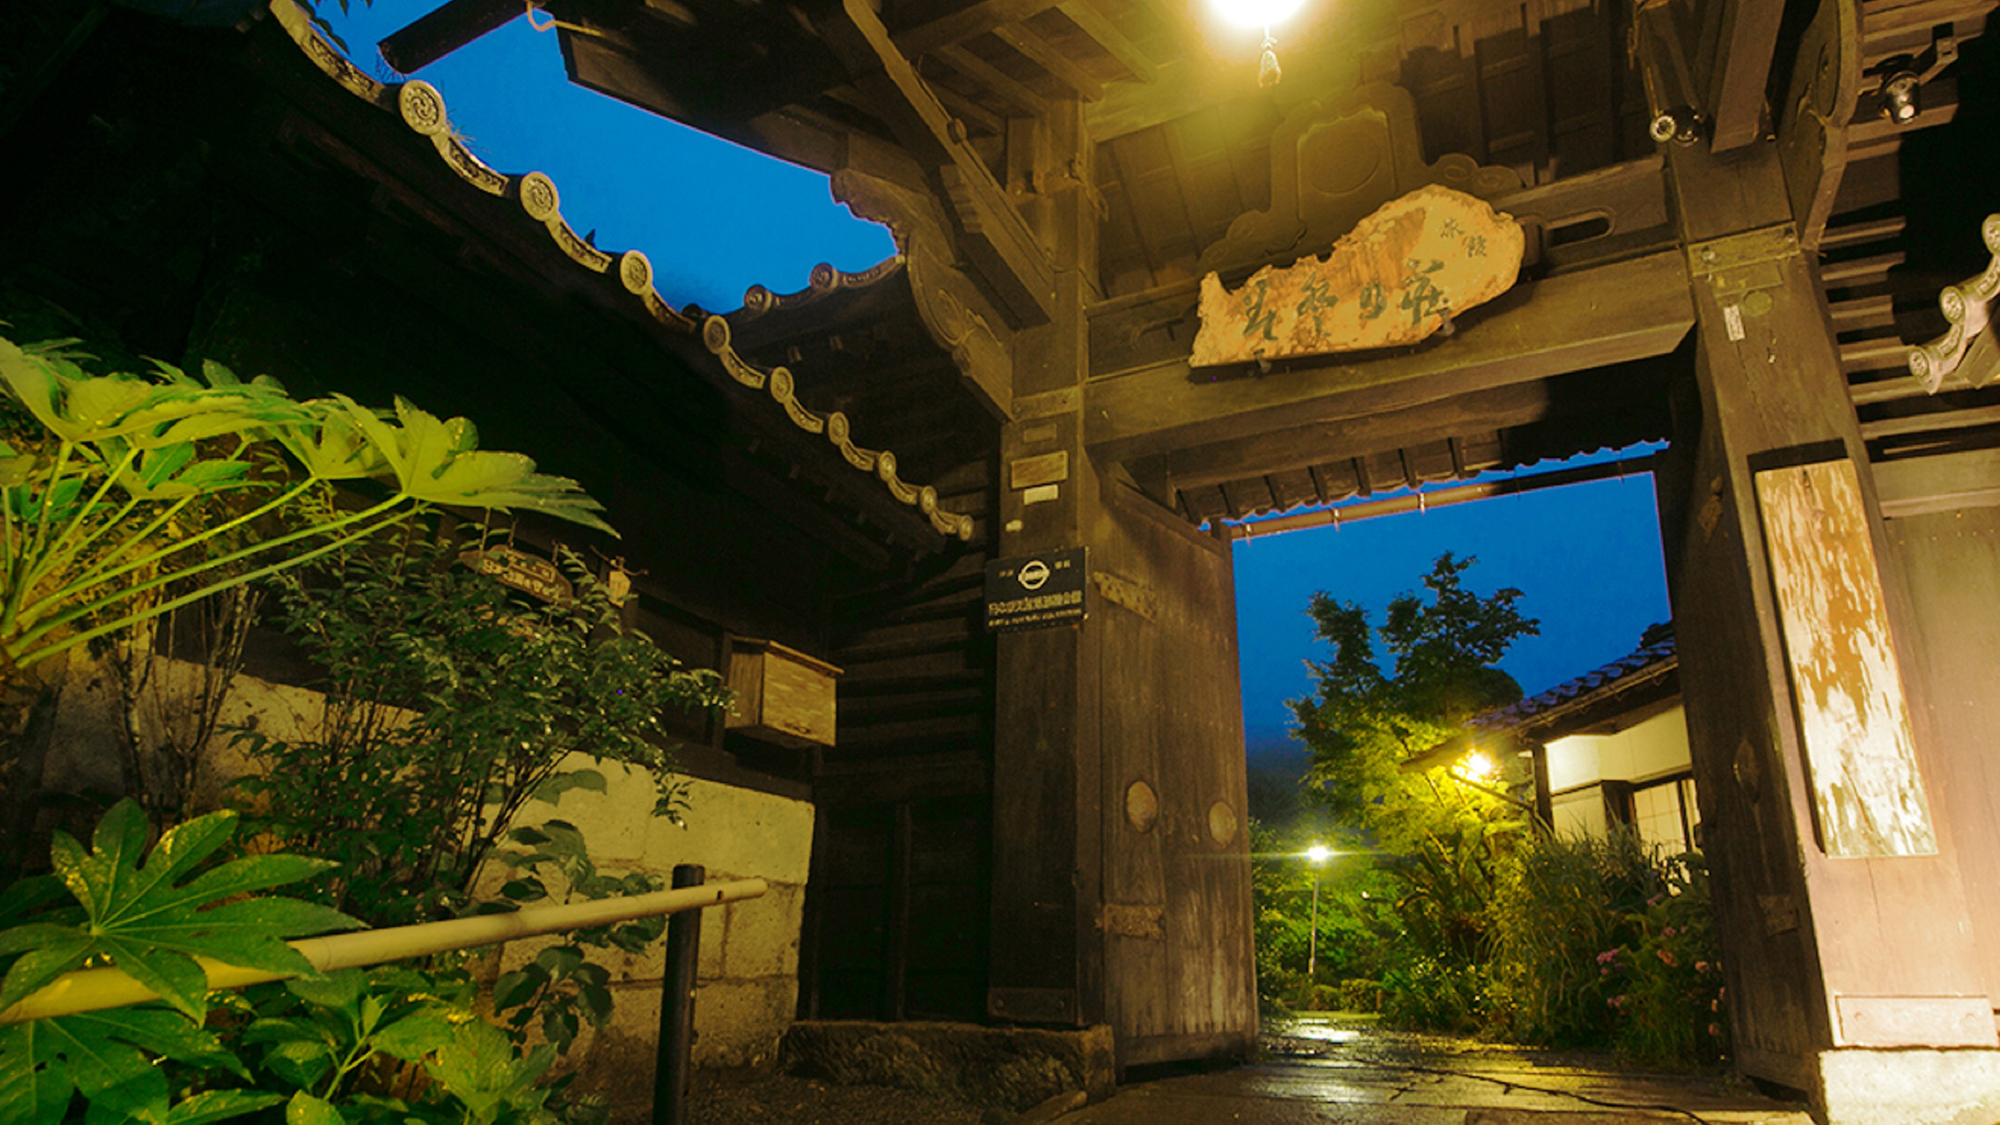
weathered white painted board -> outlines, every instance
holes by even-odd
[[[1854,467],[1848,460],[1838,460],[1758,472],[1756,485],[1810,773],[1822,847],[1832,857],[1936,855],[1936,838],[1918,767],[1876,563]]]

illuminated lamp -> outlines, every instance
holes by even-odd
[[[1227,21],[1238,26],[1263,29],[1264,35],[1259,70],[1259,85],[1266,88],[1276,85],[1283,76],[1275,53],[1276,43],[1270,29],[1291,16],[1302,6],[1304,0],[1215,0],[1217,9]]]

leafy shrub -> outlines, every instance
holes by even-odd
[[[641,634],[621,632],[607,591],[570,555],[561,560],[577,591],[573,600],[528,605],[491,578],[452,564],[452,546],[436,543],[390,554],[348,554],[307,581],[294,574],[280,585],[280,621],[326,673],[327,704],[318,728],[295,740],[247,730],[237,740],[262,770],[237,786],[256,799],[259,826],[294,848],[340,861],[340,875],[325,889],[331,904],[353,910],[375,925],[399,924],[469,909],[482,868],[533,800],[554,801],[571,788],[605,789],[602,773],[565,768],[573,751],[644,770],[658,786],[656,813],[678,818],[686,789],[664,744],[660,715],[669,708],[721,708],[731,697],[714,671],[685,669]]]
[[[1495,933],[1495,1025],[1518,1042],[1556,1045],[1606,1044],[1618,1015],[1605,1002],[1613,993],[1599,955],[1632,940],[1631,916],[1666,887],[1661,871],[1637,835],[1624,831],[1607,838],[1576,836],[1538,838],[1519,847],[1506,867],[1492,908]]]
[[[1642,912],[1626,918],[1634,940],[1618,948],[1618,970],[1609,976],[1622,987],[1606,1003],[1620,1014],[1614,1041],[1620,1050],[1636,1060],[1652,1064],[1683,1065],[1715,1063],[1728,1055],[1728,1029],[1707,874],[1701,856],[1676,856],[1666,860],[1665,893],[1650,897]]]
[[[1615,1046],[1635,1060],[1662,1065],[1693,1065],[1717,1061],[1727,1050],[1717,953],[1705,867],[1699,855],[1663,857],[1628,830],[1603,838],[1542,838],[1517,850],[1508,866],[1494,908],[1493,1029],[1518,1042],[1574,1046]]]
[[[1383,989],[1378,981],[1360,978],[1341,980],[1337,986],[1337,1002],[1340,1009],[1347,1011],[1370,1012],[1379,1011],[1382,1005]]]
[[[1384,973],[1380,982],[1382,993],[1381,1011],[1385,1020],[1396,1026],[1461,1033],[1477,1032],[1482,1021],[1487,980],[1484,966],[1470,963],[1451,963],[1420,953]]]

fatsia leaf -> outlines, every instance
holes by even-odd
[[[271,435],[284,446],[313,478],[326,481],[380,478],[389,474],[388,465],[381,452],[356,423],[349,410],[362,410],[349,400],[316,400],[305,405],[310,417],[301,423],[271,428]]]
[[[149,1005],[24,1022],[0,1029],[0,1120],[41,1122],[59,1120],[74,1088],[91,1101],[88,1121],[167,1121],[169,1089],[165,1074],[150,1056],[161,1056],[200,1066],[225,1068],[248,1075],[214,1036],[176,1012]]]
[[[23,918],[35,911],[63,900],[65,896],[65,887],[59,879],[52,875],[38,875],[19,880],[0,893],[0,918]]]
[[[61,1055],[50,1049],[41,1021],[30,1022],[0,1026],[0,1120],[21,1125],[57,1125],[63,1118],[76,1089]]]
[[[193,958],[203,955],[224,963],[290,974],[311,974],[312,969],[283,939],[360,926],[359,922],[328,909],[288,899],[256,899],[205,909],[212,902],[297,881],[326,868],[326,862],[293,856],[256,856],[225,863],[177,885],[234,834],[235,813],[214,813],[170,830],[141,865],[146,823],[136,804],[127,800],[111,809],[100,823],[88,854],[68,835],[57,833],[51,853],[59,877],[84,908],[85,920],[75,924],[37,922],[30,942],[0,931],[0,946],[32,944],[0,981],[0,1010],[95,957],[106,958],[195,1020],[205,1013],[206,976]]]
[[[397,422],[392,422],[342,396],[334,396],[354,426],[375,446],[393,473],[399,490],[405,495],[424,502],[501,510],[524,508],[612,533],[612,529],[594,514],[602,506],[583,493],[573,480],[535,473],[535,463],[524,455],[476,450],[476,429],[465,419],[442,421],[402,399],[397,400]]]

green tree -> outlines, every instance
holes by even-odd
[[[1353,846],[1377,850],[1379,864],[1398,881],[1399,957],[1383,978],[1393,1014],[1415,1023],[1463,1024],[1477,1006],[1487,949],[1488,911],[1506,838],[1523,828],[1520,803],[1506,793],[1507,779],[1496,769],[1472,769],[1459,762],[1421,763],[1417,760],[1458,733],[1472,716],[1520,699],[1519,684],[1495,666],[1517,638],[1538,633],[1538,622],[1519,613],[1520,590],[1507,587],[1483,597],[1464,587],[1461,578],[1476,560],[1445,553],[1422,580],[1424,589],[1394,598],[1378,631],[1360,606],[1318,592],[1308,608],[1321,639],[1333,647],[1331,660],[1310,662],[1317,681],[1312,697],[1291,701],[1299,737],[1313,752],[1307,791],[1328,809]],[[1377,659],[1377,636],[1391,663],[1386,672]]]

